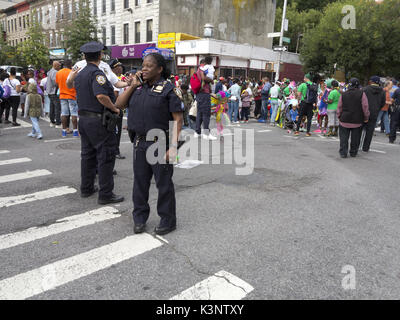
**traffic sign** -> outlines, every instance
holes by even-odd
[[[291,39],[286,37],[283,37],[283,42],[290,44],[291,43]]]
[[[288,51],[288,48],[285,46],[275,46],[274,48],[273,46],[273,51],[284,51],[282,52]]]
[[[279,32],[275,32],[277,33],[268,33],[268,38],[270,38],[281,37],[281,33]]]

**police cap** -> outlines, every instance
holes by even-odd
[[[111,69],[113,69],[118,66],[122,66],[122,63],[117,60],[119,59],[112,59],[109,63],[109,67],[110,65]]]
[[[105,50],[108,48],[103,44],[95,41],[91,41],[91,42],[86,43],[80,47],[80,51],[83,53],[94,53],[99,52],[103,50]]]

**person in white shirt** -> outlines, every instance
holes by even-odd
[[[20,102],[21,83],[20,82],[16,77],[16,69],[17,68],[13,67],[10,70],[10,77],[4,80],[3,83],[4,87],[6,85],[10,86],[11,90],[11,94],[9,98],[8,97],[8,101],[12,110],[12,120],[13,118],[12,125],[15,126],[20,126],[20,124],[16,122],[17,118],[17,113]],[[10,123],[7,117],[4,122],[6,124]]]

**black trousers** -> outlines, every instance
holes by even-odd
[[[161,219],[160,227],[171,227],[176,225],[176,204],[174,184],[172,180],[173,174],[173,164],[162,164],[158,163],[154,164],[150,164],[146,157],[147,150],[154,143],[141,140],[139,142],[135,141],[134,150],[134,162],[133,167],[134,175],[133,198],[134,208],[133,213],[133,217],[135,224],[145,224],[149,217],[150,211],[150,207],[148,202],[149,198],[149,192],[152,177],[154,176],[158,193],[157,211]]]
[[[247,121],[249,120],[250,108],[251,107],[242,107],[241,114],[241,120],[247,120]]]
[[[363,128],[366,132],[365,139],[362,148],[363,151],[368,152],[370,148],[373,137],[375,131],[377,119],[376,118],[374,119],[370,119],[368,123],[364,123]]]
[[[20,102],[20,96],[10,96],[8,99],[8,105],[9,103],[8,111],[6,108],[5,120],[8,120],[10,110],[11,108],[12,116],[12,121],[15,123],[17,119],[17,113]]]
[[[198,107],[196,121],[196,132],[201,135],[201,125],[203,125],[203,129],[205,130],[209,130],[209,127],[211,115],[211,99],[210,94],[206,93],[198,93],[196,96],[196,100],[198,104]]]
[[[340,151],[339,151],[341,155],[347,156],[349,152],[349,139],[351,135],[350,151],[350,155],[356,156],[359,150],[362,127],[356,128],[346,128],[342,126],[339,126],[340,149]]]
[[[117,155],[120,155],[120,144],[122,133],[123,115],[123,113],[122,112],[118,120],[117,125]]]
[[[255,103],[254,117],[257,118],[259,114],[260,115],[261,113],[261,106],[262,104],[261,100],[256,100]]]
[[[49,94],[50,104],[50,119],[51,123],[58,125],[62,124],[61,123],[61,106],[59,98],[56,94]]]
[[[1,121],[4,111],[5,113],[5,120],[8,120],[10,112],[10,105],[8,99],[2,99],[2,101],[0,105],[0,121]]]
[[[391,113],[390,124],[390,132],[389,141],[391,142],[395,142],[397,137],[397,129],[400,123],[400,107],[398,107],[395,112],[393,112]]]
[[[96,169],[98,170],[99,184],[99,199],[107,200],[112,197],[114,186],[114,180],[113,173],[115,162],[115,158],[117,146],[117,137],[115,132],[108,132],[102,124],[102,119],[91,118],[80,116],[79,121],[79,131],[81,138],[81,193],[90,193],[94,188],[94,183],[96,175]]]
[[[313,106],[312,104],[308,104],[303,101],[300,105],[300,109],[299,116],[297,124],[296,131],[300,131],[299,130],[303,116],[307,116],[307,133],[310,133],[311,129],[313,114]]]

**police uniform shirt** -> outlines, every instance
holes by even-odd
[[[99,69],[103,71],[109,81],[110,81],[112,85],[114,85],[119,81],[120,81],[117,76],[113,73],[109,65],[103,61],[101,61],[99,65]],[[81,68],[79,72],[79,73],[84,70],[87,65],[87,64],[86,60],[81,60],[75,64],[73,68]]]
[[[161,129],[165,131],[169,130],[169,121],[173,121],[172,113],[177,112],[182,112],[181,100],[178,96],[179,92],[177,92],[174,85],[164,79],[161,79],[151,87],[146,83],[142,86],[138,87],[132,95],[129,101],[128,128],[133,131],[138,135],[147,135],[148,131],[155,129]]]
[[[86,111],[100,113],[104,112],[104,106],[100,103],[96,97],[98,95],[103,94],[110,97],[111,100],[114,104],[116,100],[113,87],[109,80],[108,80],[103,72],[93,63],[89,63],[78,75],[75,80],[75,86],[77,94],[77,102],[79,111]]]

